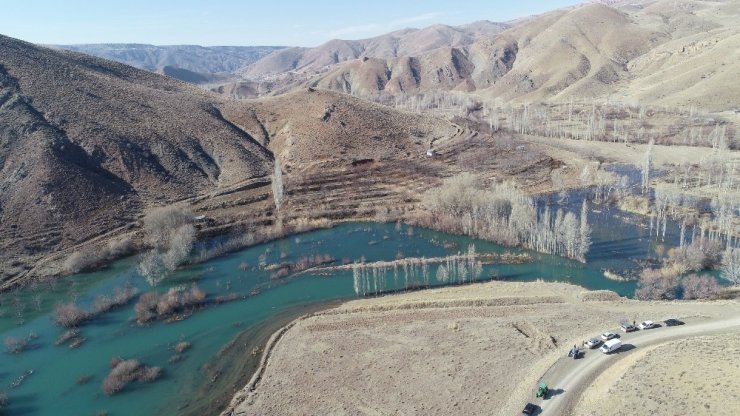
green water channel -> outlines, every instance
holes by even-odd
[[[0,337],[37,335],[30,348],[18,355],[0,351],[0,390],[7,394],[10,404],[4,411],[10,415],[135,415],[216,414],[235,389],[246,382],[257,356],[250,352],[279,326],[309,309],[320,307],[323,303],[354,298],[352,271],[342,271],[327,275],[307,274],[272,280],[269,272],[256,267],[262,259],[268,263],[291,262],[306,255],[329,254],[340,262],[392,260],[399,257],[436,257],[466,251],[469,244],[475,244],[478,253],[519,251],[470,238],[392,224],[349,223],[260,245],[177,272],[156,290],[163,293],[170,286],[194,283],[207,292],[209,300],[230,293],[247,295],[259,288],[259,294],[220,304],[212,304],[184,320],[170,323],[158,322],[142,327],[134,321],[133,303],[103,315],[80,328],[86,342],[76,349],[54,345],[54,340],[64,331],[52,323],[50,312],[55,304],[75,299],[86,308],[95,296],[128,283],[144,291],[151,290],[135,271],[135,258],[120,260],[107,270],[73,276],[59,281],[54,286],[42,285],[1,295]],[[623,274],[638,269],[637,261],[654,255],[656,243],[647,237],[644,222],[614,209],[598,208],[589,215],[594,228],[592,249],[585,264],[532,252],[533,261],[523,264],[485,266],[481,277],[523,281],[542,280],[570,282],[589,288],[613,290],[622,295],[631,296],[635,288],[634,283],[607,280],[603,276],[604,268]],[[163,377],[149,384],[132,383],[116,396],[106,396],[100,387],[112,357],[134,358],[146,364],[163,367]],[[169,363],[175,343],[183,340],[193,344],[181,361]],[[18,387],[10,385],[28,370],[34,370]],[[402,289],[388,276],[384,285],[387,289]],[[430,272],[433,285],[437,266],[432,264]],[[85,383],[77,383],[82,376],[90,379]]]

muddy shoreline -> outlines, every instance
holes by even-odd
[[[260,322],[241,332],[201,369],[201,375],[206,381],[202,382],[193,392],[184,392],[176,408],[178,415],[188,416],[219,415],[229,404],[236,393],[242,389],[251,379],[260,366],[267,342],[274,334],[294,320],[306,315],[333,308],[339,305],[344,301],[329,301],[293,306],[265,321]]]

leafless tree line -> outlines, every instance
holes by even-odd
[[[354,288],[355,293],[359,296],[380,293],[392,288],[430,287],[434,279],[441,284],[455,283],[460,284],[477,280],[482,275],[483,269],[482,262],[478,260],[474,244],[469,246],[466,253],[447,256],[443,258],[405,258],[394,261],[385,261],[370,263],[359,262],[352,265]],[[433,275],[429,266],[437,263],[436,271]]]
[[[496,183],[485,189],[476,177],[466,173],[446,180],[442,186],[428,191],[423,197],[422,203],[428,215],[420,218],[419,222],[424,226],[449,232],[467,235],[511,246],[520,246],[537,251],[584,261],[591,244],[586,202],[584,200],[580,220],[574,213],[559,209],[553,213],[547,204],[541,212],[532,198],[510,183]]]
[[[363,98],[395,108],[418,113],[433,113],[450,117],[459,116],[487,123],[491,131],[505,130],[516,133],[536,135],[545,137],[608,141],[623,143],[647,143],[651,140],[661,140],[661,144],[677,144],[717,148],[723,145],[731,147],[736,143],[740,144],[740,129],[735,129],[733,140],[725,122],[706,116],[693,107],[688,108],[648,106],[637,103],[625,103],[611,100],[584,102],[560,104],[532,103],[517,106],[497,100],[487,100],[472,93],[436,90],[414,94],[390,94],[385,92],[363,96]],[[647,120],[656,114],[675,120],[666,126],[654,126]]]

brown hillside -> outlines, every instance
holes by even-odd
[[[148,206],[169,203],[267,174],[270,170],[272,154],[245,132],[235,127],[221,116],[218,99],[195,87],[123,65],[75,53],[56,51],[0,36],[0,114],[3,121],[0,133],[0,239],[3,253],[3,279],[21,272],[28,264],[12,257],[30,258],[80,242],[129,222]]]
[[[209,219],[200,226],[201,235],[226,232],[244,227],[258,230],[275,223],[276,215],[271,186],[274,153],[279,159],[284,177],[285,198],[279,215],[284,226],[300,228],[348,219],[395,218],[417,208],[422,192],[464,169],[502,178],[515,176],[527,186],[538,188],[557,164],[539,152],[518,152],[509,137],[494,138],[444,120],[402,112],[334,92],[306,89],[271,98],[251,101],[232,101],[170,78],[81,54],[51,50],[6,37],[0,37],[0,204],[1,288],[21,283],[31,278],[57,275],[62,261],[75,251],[94,250],[126,233],[138,240],[138,220],[147,208],[182,201],[192,206],[194,212]],[[438,157],[426,157],[429,147],[437,149]]]
[[[243,73],[249,78],[254,78],[296,70],[319,70],[325,67],[363,57],[369,57],[387,59],[398,57],[414,56],[441,48],[460,47],[470,44],[480,37],[491,36],[504,30],[507,25],[482,21],[458,27],[435,25],[421,29],[406,29],[367,39],[351,41],[347,40],[332,40],[315,48],[290,48],[274,52],[249,66]]]
[[[297,86],[306,84],[362,96],[384,93],[414,93],[441,90],[475,91],[483,97],[523,103],[547,100],[559,101],[601,99],[613,96],[627,102],[673,106],[693,106],[713,112],[733,111],[740,100],[740,89],[727,87],[738,84],[740,71],[740,26],[737,18],[740,6],[737,1],[711,2],[688,0],[643,0],[594,2],[512,22],[508,29],[488,22],[479,22],[459,27],[433,26],[424,29],[396,32],[373,39],[358,41],[333,41],[319,47],[297,51],[277,51],[254,64],[247,73],[248,77],[261,77],[266,74],[272,74],[270,87],[262,90],[262,94],[279,94]],[[275,74],[295,69],[305,71],[290,78],[274,78]],[[288,62],[291,66],[280,68],[279,62]],[[285,59],[289,53],[295,60]]]

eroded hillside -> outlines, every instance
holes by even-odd
[[[199,226],[202,235],[274,225],[277,215],[270,186],[276,159],[284,176],[285,202],[279,214],[280,223],[297,228],[347,219],[399,216],[417,207],[422,192],[439,183],[444,178],[469,169],[518,177],[531,188],[549,180],[550,169],[558,164],[539,152],[518,152],[510,138],[499,140],[446,120],[403,112],[341,94],[308,88],[277,97],[253,101],[233,101],[176,80],[82,54],[52,50],[2,36],[0,110],[3,121],[0,154],[0,238],[4,287],[25,279],[59,274],[59,263],[75,251],[93,249],[125,234],[137,240],[138,220],[148,208],[185,201],[208,220]],[[438,149],[436,158],[425,155],[428,148]],[[481,149],[492,151],[491,157],[480,159]]]

